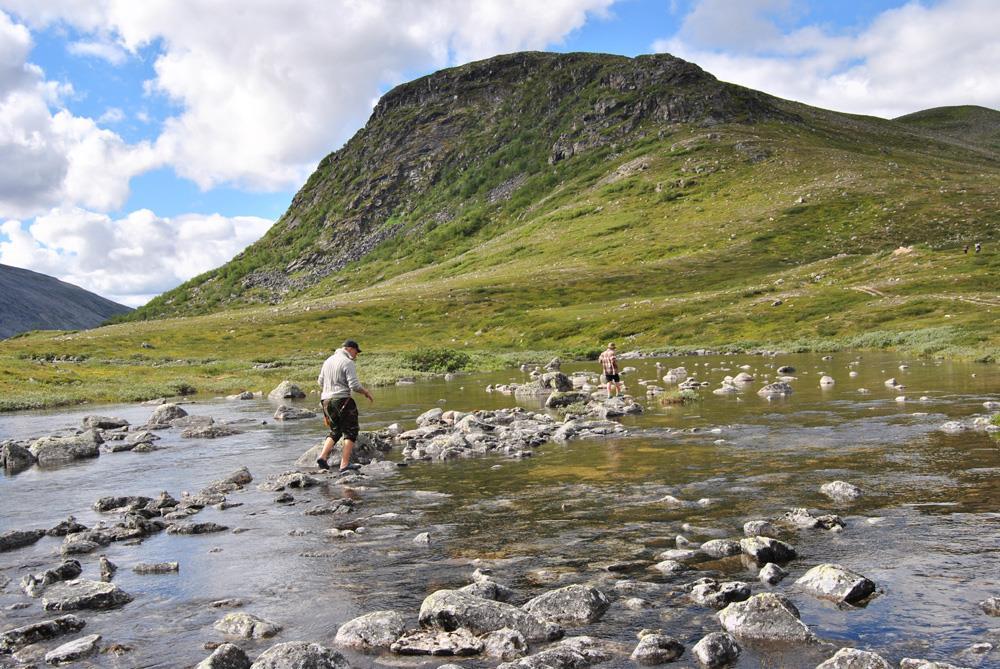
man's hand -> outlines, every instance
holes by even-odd
[[[364,396],[368,399],[370,403],[374,403],[374,398],[370,391],[364,388],[363,392]]]

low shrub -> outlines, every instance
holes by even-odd
[[[416,371],[441,373],[458,371],[463,369],[470,363],[471,359],[467,353],[451,349],[421,349],[404,355],[404,363]]]

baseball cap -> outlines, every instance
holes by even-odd
[[[351,339],[348,339],[343,342],[342,347],[347,349],[348,347],[356,349],[359,352],[361,352],[361,348],[355,340]]]

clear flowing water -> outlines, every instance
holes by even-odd
[[[754,572],[736,559],[708,563],[700,568],[751,582],[755,593],[772,589],[792,598],[806,624],[832,646],[790,650],[747,645],[737,667],[812,667],[842,645],[874,650],[895,663],[902,657],[927,657],[975,667],[1000,667],[1000,649],[980,654],[969,650],[977,641],[1000,645],[1000,621],[983,614],[977,602],[1000,593],[1000,439],[980,431],[949,435],[938,429],[944,421],[988,414],[982,402],[1000,399],[998,366],[840,353],[825,361],[816,355],[691,357],[624,362],[638,369],[625,378],[647,412],[623,421],[632,433],[626,438],[543,445],[531,458],[514,460],[499,456],[410,465],[391,478],[352,488],[334,485],[293,492],[296,502],[285,506],[255,487],[264,477],[291,469],[295,459],[324,436],[318,419],[277,424],[271,403],[200,400],[187,408],[192,414],[242,421],[243,435],[213,440],[181,440],[178,430],[160,431],[162,449],[151,453],[116,453],[54,469],[34,469],[0,480],[0,531],[50,527],[71,514],[88,526],[117,517],[91,510],[99,496],[193,492],[246,464],[257,480],[228,499],[244,505],[223,511],[207,508],[192,520],[225,523],[232,531],[200,536],[157,535],[136,546],[113,544],[102,551],[120,567],[114,581],[136,599],[116,612],[83,612],[88,632],[131,649],[123,655],[99,654],[81,667],[190,667],[209,654],[203,645],[225,639],[211,626],[228,611],[208,606],[220,598],[243,598],[243,610],[284,626],[273,640],[237,642],[252,656],[279,641],[308,640],[330,645],[339,625],[361,613],[397,609],[415,626],[420,603],[431,591],[466,585],[476,566],[486,566],[522,599],[577,581],[594,583],[617,599],[599,622],[567,631],[620,642],[626,654],[605,666],[635,666],[627,657],[641,628],[658,628],[690,647],[704,634],[721,629],[713,611],[685,601],[680,585],[693,577],[673,581],[648,570],[613,575],[604,568],[614,560],[653,559],[681,534],[696,542],[712,536],[682,529],[685,522],[739,539],[744,521],[774,517],[796,506],[837,513],[848,523],[844,532],[804,531],[784,536],[801,555],[788,565],[790,576],[774,588],[757,583]],[[398,422],[407,429],[418,414],[434,406],[464,410],[514,406],[515,397],[485,393],[486,384],[525,380],[515,371],[378,389],[374,406],[361,400],[363,430]],[[44,538],[34,546],[0,554],[0,582],[12,580],[0,594],[0,630],[52,617],[16,587],[22,575],[58,565],[60,539]],[[874,579],[882,592],[864,608],[842,608],[798,590],[793,582],[812,565],[837,562]],[[153,408],[133,405],[0,415],[0,438],[31,439],[77,425],[88,414],[114,415],[142,425]],[[637,383],[683,364],[690,374],[711,383],[698,403],[664,406]],[[754,391],[782,364],[795,366],[794,394],[784,400],[764,401]],[[438,666],[448,660],[346,653],[354,666]],[[710,394],[724,376],[740,372],[746,364],[759,379],[736,398]],[[347,495],[359,502],[351,517],[306,516],[307,507]],[[865,491],[855,503],[836,504],[818,492],[822,483],[847,480]],[[155,576],[133,574],[132,564],[177,560],[180,573]],[[670,508],[657,500],[669,494],[685,500],[713,499],[706,508]],[[651,606],[633,611],[622,604],[625,579]],[[324,531],[348,522],[367,531],[343,540]],[[86,578],[98,578],[97,553],[80,557]],[[459,662],[468,667],[493,666],[495,662],[472,657]],[[564,365],[564,371],[598,370],[595,364]],[[902,392],[883,385],[889,376],[906,385]],[[837,380],[833,388],[819,388],[824,372]],[[428,530],[431,544],[415,544],[412,537]],[[696,665],[687,652],[679,664]]]

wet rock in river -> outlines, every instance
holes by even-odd
[[[390,650],[395,653],[403,655],[467,656],[480,653],[484,647],[483,641],[466,629],[460,628],[451,632],[436,630],[420,630],[406,634],[390,645]]]
[[[317,413],[301,408],[283,404],[278,407],[273,416],[275,420],[281,421],[298,420],[316,417]]]
[[[775,585],[788,576],[789,572],[774,563],[769,562],[762,567],[758,574],[758,579],[763,583],[771,585]]]
[[[62,521],[55,526],[45,531],[48,536],[60,537],[77,532],[87,531],[87,527],[77,522],[74,516],[69,516],[66,520]]]
[[[729,634],[722,632],[713,632],[700,639],[692,649],[692,655],[707,669],[717,669],[736,663],[742,651],[736,640]]]
[[[196,665],[195,669],[250,669],[252,663],[245,652],[237,646],[233,644],[226,643],[221,645],[213,651],[211,655]]]
[[[251,666],[251,669],[350,669],[350,666],[344,657],[338,652],[315,643],[297,642],[289,642],[275,645],[259,656]]]
[[[745,522],[743,527],[744,535],[748,537],[757,536],[773,536],[776,532],[775,528],[769,521],[763,520],[756,520]]]
[[[992,616],[1000,616],[1000,597],[991,597],[979,603],[979,605],[986,614]]]
[[[642,637],[630,657],[638,664],[646,666],[652,666],[674,661],[684,653],[684,646],[674,638],[661,634],[647,634]]]
[[[541,619],[556,623],[571,624],[580,624],[594,622],[601,618],[610,605],[610,599],[600,590],[591,586],[579,585],[570,585],[540,595],[530,600],[522,606],[524,610]]]
[[[506,662],[520,658],[527,654],[528,644],[523,635],[515,630],[504,628],[486,635],[483,639],[484,643],[483,652],[487,656],[496,658],[502,661]]]
[[[98,634],[91,634],[61,645],[45,654],[44,659],[46,663],[56,665],[64,664],[84,659],[98,652],[98,643],[102,637]]]
[[[843,520],[837,515],[833,514],[813,515],[808,509],[802,508],[793,508],[775,520],[775,523],[795,529],[824,529],[828,530],[836,528],[841,528],[845,526]]]
[[[174,523],[167,527],[167,534],[193,535],[227,531],[229,527],[212,522],[204,522],[202,523]]]
[[[137,509],[145,507],[153,501],[151,498],[142,496],[106,496],[98,499],[93,505],[93,509],[100,512],[107,512],[120,511],[126,509]]]
[[[792,394],[792,388],[787,382],[776,382],[767,385],[758,390],[757,394],[768,399],[776,397],[783,397]]]
[[[269,476],[265,481],[258,485],[258,490],[269,492],[280,492],[287,488],[300,489],[305,489],[310,488],[319,484],[320,480],[312,476],[296,471],[289,471],[281,474]]]
[[[841,648],[836,654],[816,667],[816,669],[892,669],[891,665],[884,659],[875,653],[849,648]]]
[[[753,596],[748,600],[731,604],[718,613],[718,617],[726,631],[739,638],[761,641],[790,642],[799,642],[812,641],[815,637],[811,632],[799,619],[799,613],[796,607],[785,597],[772,593],[762,593]]]
[[[259,639],[272,637],[281,631],[282,627],[274,623],[244,612],[229,613],[214,624],[214,629],[228,635],[235,636],[246,639]]]
[[[13,441],[6,441],[0,447],[0,467],[9,474],[16,474],[31,467],[36,463],[37,459],[29,449],[18,443]]]
[[[793,559],[798,555],[791,545],[770,537],[756,536],[745,538],[740,541],[743,552],[756,561],[759,566],[771,562],[783,563]]]
[[[83,418],[82,424],[85,429],[114,429],[129,426],[129,422],[125,419],[95,415],[89,415]]]
[[[150,563],[139,563],[133,566],[133,571],[138,574],[146,575],[175,573],[179,572],[179,562],[174,561],[172,562]]]
[[[690,571],[693,569],[692,568],[674,559],[666,559],[651,565],[650,568],[665,574],[677,574]]]
[[[66,560],[60,566],[35,574],[29,574],[21,579],[21,589],[30,597],[39,597],[47,586],[57,582],[75,579],[83,572],[80,562],[76,560]]]
[[[38,465],[43,467],[64,464],[79,459],[95,457],[99,456],[99,448],[103,440],[99,433],[94,430],[88,430],[78,435],[68,436],[53,436],[43,437],[33,442],[29,448],[30,452],[35,456]]]
[[[875,592],[876,586],[874,582],[858,573],[837,564],[822,564],[814,567],[796,581],[797,585],[816,596],[850,604],[855,604],[867,598]]]
[[[590,397],[589,393],[578,391],[558,391],[553,393],[546,399],[545,406],[548,408],[563,408],[575,404],[584,403],[589,401]]]
[[[268,393],[268,399],[272,400],[291,399],[301,399],[306,397],[306,394],[295,384],[288,380],[284,380],[276,387]]]
[[[419,621],[422,626],[439,628],[448,631],[453,631],[462,626],[475,634],[486,634],[506,627],[518,631],[529,641],[553,640],[563,635],[563,629],[557,625],[540,619],[526,611],[505,603],[487,600],[454,590],[440,590],[426,597],[419,611]]]
[[[56,583],[47,588],[43,600],[43,608],[47,610],[68,611],[86,609],[94,609],[101,610],[117,608],[132,601],[133,597],[112,583],[82,579],[78,580]]]
[[[0,552],[4,552],[32,545],[40,539],[46,534],[44,530],[11,530],[0,534]]]
[[[609,643],[587,636],[581,636],[566,639],[535,654],[527,656],[511,662],[500,664],[496,669],[581,669],[610,660],[614,655],[617,649],[612,647]]]
[[[820,488],[820,492],[833,500],[843,502],[852,501],[861,497],[862,491],[856,485],[846,482],[837,480],[823,484]]]
[[[63,543],[60,548],[61,555],[77,555],[88,554],[101,548],[103,545],[87,537],[88,532],[82,532],[69,535],[65,538]]]
[[[691,589],[690,596],[693,601],[704,606],[716,609],[722,609],[732,602],[743,601],[749,598],[751,593],[749,585],[743,582],[733,581],[720,583],[712,579],[706,578],[695,584]]]
[[[927,660],[925,659],[903,658],[900,663],[899,669],[972,669],[968,667],[963,667],[944,662]]]
[[[22,647],[42,641],[48,640],[83,629],[86,624],[84,620],[74,615],[65,615],[57,618],[27,625],[0,633],[0,653],[11,653]]]
[[[187,411],[176,404],[170,403],[166,403],[158,406],[152,413],[146,424],[155,425],[168,424],[172,421],[188,415]]]
[[[99,561],[101,580],[106,582],[111,580],[114,574],[117,570],[117,566],[113,563],[105,556],[101,555]]]
[[[515,597],[514,591],[507,587],[489,578],[485,578],[458,589],[458,591],[485,599],[503,602],[511,602]]]
[[[730,540],[720,539],[716,539],[703,543],[699,548],[700,551],[713,558],[721,558],[731,556],[738,555],[742,552],[742,548],[739,542]]]
[[[397,611],[376,611],[351,620],[341,625],[337,632],[334,643],[339,646],[349,647],[359,649],[383,648],[388,647],[403,635],[406,627],[403,617]]]
[[[242,434],[242,430],[226,425],[211,424],[207,425],[193,425],[186,428],[179,434],[183,438],[188,438],[213,439]]]

